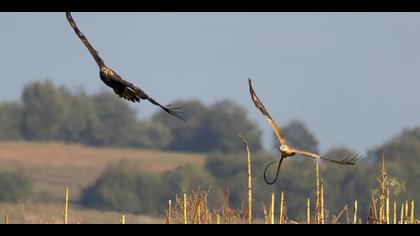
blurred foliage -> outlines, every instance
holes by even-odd
[[[194,152],[205,152],[218,151],[228,153],[241,151],[242,147],[241,143],[237,143],[237,135],[240,133],[247,135],[249,144],[253,149],[258,151],[262,148],[261,139],[262,133],[255,122],[249,120],[246,110],[240,106],[230,101],[226,100],[219,101],[208,107],[207,107],[199,101],[194,100],[190,101],[181,101],[175,102],[183,109],[188,122],[181,123],[169,116],[163,111],[159,111],[151,120],[161,123],[170,129],[174,138],[167,148],[168,150]]]
[[[109,166],[92,186],[90,186],[83,191],[80,203],[85,206],[102,209],[123,211],[128,212],[154,214],[161,214],[165,212],[166,201],[177,194],[187,191],[191,191],[191,187],[198,187],[202,189],[212,189],[211,199],[209,199],[209,204],[220,203],[222,195],[214,190],[215,184],[214,177],[200,167],[192,165],[185,165],[159,176],[148,174],[138,172],[129,161],[123,161],[116,164]]]
[[[30,196],[32,192],[33,184],[29,177],[25,173],[21,171],[6,171],[0,171],[0,201],[9,202],[16,202],[24,199]]]
[[[21,117],[22,108],[21,108],[20,104],[12,102],[7,102],[9,103],[4,103],[0,104],[0,140],[8,139],[9,140],[17,140],[21,139],[22,136],[20,126],[22,122]]]
[[[123,161],[116,164],[109,166],[93,185],[83,191],[80,201],[82,205],[89,207],[128,212],[143,213],[151,213],[163,206],[163,194],[166,189],[161,178],[148,174],[139,173],[130,163],[129,161]]]
[[[187,122],[183,122],[159,109],[151,120],[139,120],[135,110],[129,105],[130,103],[120,98],[110,91],[87,95],[83,90],[71,91],[64,87],[57,87],[49,80],[30,83],[23,90],[21,103],[0,103],[0,139],[7,139],[12,140],[21,139],[35,141],[59,141],[73,143],[81,143],[94,146],[105,146],[132,147],[191,152],[206,152],[221,151],[226,153],[240,150],[241,145],[236,142],[236,137],[240,132],[248,136],[249,142],[255,151],[261,149],[261,132],[256,124],[248,119],[246,110],[235,103],[225,100],[206,106],[197,100],[175,102],[176,106],[183,108],[184,114],[187,118]]]

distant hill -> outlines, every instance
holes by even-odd
[[[136,168],[141,171],[152,173],[162,173],[187,163],[193,163],[202,166],[205,161],[205,156],[200,154],[181,153],[169,152],[163,152],[152,150],[145,150],[126,148],[102,148],[86,147],[81,145],[57,143],[13,142],[0,142],[0,170],[10,169],[14,169],[18,168],[30,175],[35,185],[35,191],[39,194],[43,194],[43,199],[47,201],[54,200],[62,200],[62,193],[67,185],[70,189],[71,193],[71,198],[78,199],[83,188],[93,183],[100,174],[109,164],[123,160],[129,160],[136,164]]]

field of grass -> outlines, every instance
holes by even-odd
[[[7,212],[7,220],[9,224],[63,224],[63,214],[64,204],[60,203],[40,203],[26,202],[24,203],[16,203],[10,204],[0,203],[0,208],[1,224],[5,223],[6,210]],[[119,224],[122,215],[121,212],[103,211],[94,210],[81,208],[76,205],[70,205],[68,215],[69,215],[69,219],[68,223],[73,224]],[[150,218],[152,217],[142,215],[126,214],[125,217],[126,224],[155,224],[164,223],[163,217],[161,218]]]
[[[321,224],[328,223],[369,223],[373,224],[396,223],[420,223],[415,211],[414,201],[394,202],[389,198],[389,188],[386,181],[387,177],[386,169],[382,158],[378,192],[379,196],[375,200],[373,194],[370,209],[370,214],[367,221],[363,222],[358,212],[357,202],[350,203],[334,218],[324,216],[324,187],[317,163],[315,170],[316,174],[316,198],[302,203],[302,208],[307,209],[307,213],[304,219],[289,219],[287,215],[287,197],[282,197],[288,193],[272,193],[271,201],[259,204],[252,201],[253,192],[250,160],[251,156],[247,148],[247,154],[248,169],[247,190],[243,194],[248,197],[247,204],[240,209],[233,209],[225,203],[218,209],[209,209],[207,202],[207,192],[200,190],[177,195],[176,199],[168,200],[167,211],[166,215],[151,217],[143,215],[126,214],[122,212],[101,211],[81,208],[77,203],[81,190],[95,181],[104,169],[110,164],[123,160],[130,160],[140,172],[161,173],[175,168],[180,165],[191,163],[203,165],[206,158],[202,155],[129,149],[104,149],[54,143],[0,142],[0,170],[13,169],[19,168],[24,171],[33,179],[38,198],[17,203],[0,203],[0,209],[1,223],[64,223],[65,196],[64,191],[66,187],[70,188],[68,223],[120,223],[123,214],[125,218],[125,223],[200,223],[264,223],[271,224],[278,223],[282,224],[313,223]],[[252,217],[256,211],[263,211],[264,215],[263,219]],[[279,209],[274,208],[276,202],[280,202]],[[315,210],[311,211],[311,207],[315,206]]]
[[[0,170],[13,169],[19,168],[30,176],[34,183],[35,192],[42,196],[42,200],[49,201],[62,200],[65,187],[69,187],[71,191],[70,199],[78,199],[82,189],[94,182],[105,168],[110,164],[123,160],[129,160],[135,164],[139,171],[154,173],[161,173],[170,170],[187,163],[193,163],[199,165],[203,165],[205,160],[205,156],[198,154],[191,154],[145,150],[132,149],[100,148],[87,147],[75,144],[47,143],[17,142],[0,142]]]

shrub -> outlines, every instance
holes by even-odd
[[[28,176],[21,172],[8,171],[0,172],[0,201],[13,202],[24,199],[30,195],[32,191],[32,183]]]

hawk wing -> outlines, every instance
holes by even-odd
[[[252,100],[254,104],[260,111],[268,121],[269,122],[277,137],[279,141],[282,145],[286,144],[286,141],[279,127],[267,111],[266,109],[256,94],[252,86],[252,82],[250,78],[249,81],[249,87]]]
[[[323,157],[320,157],[322,156],[310,152],[294,149],[293,150],[296,154],[300,154],[309,157],[316,158],[329,161],[330,162],[337,164],[346,165],[354,165],[358,160],[362,159],[362,156],[358,155],[360,154],[350,155],[342,160],[335,160]]]
[[[67,19],[71,26],[74,30],[76,34],[89,51],[98,65],[100,67],[104,66],[104,62],[103,61],[98,54],[98,53],[92,46],[84,35],[79,29],[72,17],[70,12],[66,12],[66,15]]]

